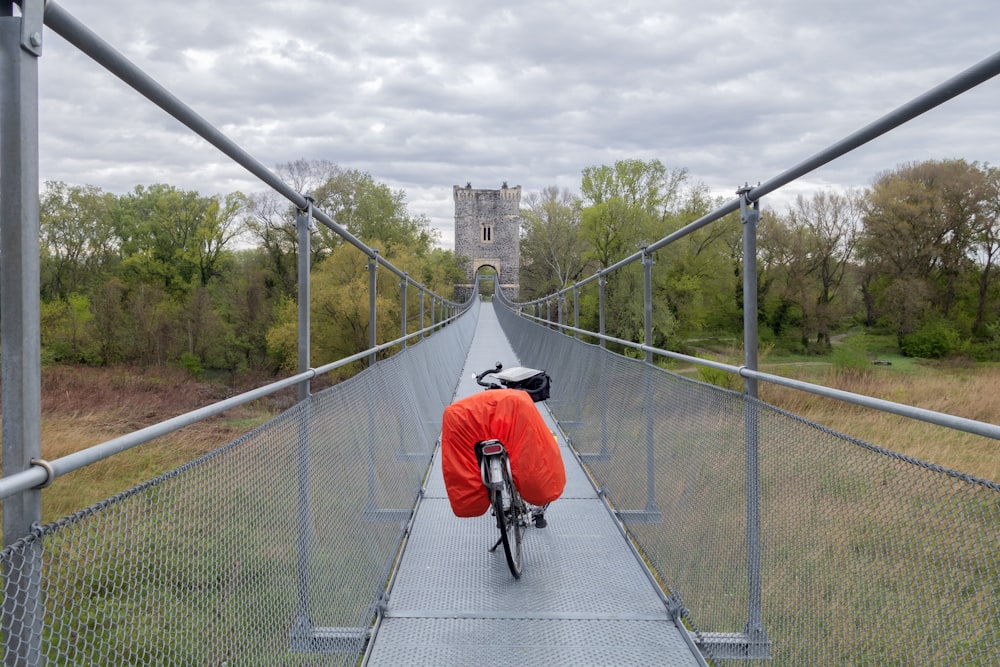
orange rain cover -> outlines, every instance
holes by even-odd
[[[498,389],[479,392],[451,404],[444,409],[442,427],[442,461],[444,481],[453,512],[458,517],[472,517],[484,514],[491,504],[482,480],[474,449],[476,442],[492,439],[499,439],[507,450],[514,482],[526,502],[535,505],[543,505],[560,497],[565,485],[565,470],[556,440],[530,397],[525,391],[513,389]]]

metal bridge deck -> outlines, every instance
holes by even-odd
[[[542,530],[530,526],[525,533],[523,576],[515,580],[507,569],[502,550],[487,552],[498,534],[491,514],[471,519],[455,517],[450,510],[437,454],[390,595],[386,612],[372,642],[367,665],[537,665],[705,665],[666,612],[662,600],[578,462],[559,435],[567,476],[565,492],[547,511],[548,526]],[[500,361],[507,367],[519,364],[499,325],[491,303],[484,303],[457,393],[457,399],[481,390],[470,376]],[[558,391],[558,369],[547,369],[553,377],[553,392]],[[559,434],[544,404],[539,404],[553,431]]]

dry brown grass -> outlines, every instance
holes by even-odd
[[[194,380],[180,368],[165,368],[141,370],[121,368],[45,367],[42,374],[42,458],[53,460],[227,398],[266,382],[251,378],[230,384]],[[259,401],[236,408],[60,478],[43,495],[43,513],[46,521],[63,516],[170,470],[235,439],[271,417],[293,399],[287,392],[274,400]]]
[[[266,378],[249,378],[236,383],[197,381],[178,368],[140,370],[120,368],[46,367],[43,372],[42,403],[42,457],[52,460],[204,406],[266,383]],[[57,480],[43,495],[45,520],[58,518],[165,472],[237,438],[291,404],[294,398],[290,390],[273,400],[246,405],[138,447]],[[1000,442],[951,430],[763,383],[760,396],[772,404],[843,433],[916,458],[993,481],[1000,481]],[[780,373],[844,390],[992,423],[1000,423],[1000,368],[956,368],[930,367],[918,373],[881,372],[838,372],[829,367],[784,367]]]
[[[840,432],[921,460],[989,480],[1000,482],[1000,441],[945,428],[789,389],[762,383],[759,391],[763,400]],[[1000,368],[927,366],[912,374],[878,370],[864,372],[806,368],[791,372],[786,368],[780,374],[855,393],[993,424],[1000,424]]]

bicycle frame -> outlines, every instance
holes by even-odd
[[[503,484],[502,467],[506,467],[509,472],[509,462],[505,449],[498,439],[481,443],[480,451],[482,458],[480,466],[484,485],[490,491],[501,489]]]
[[[514,483],[510,462],[505,446],[498,438],[477,442],[475,446],[479,462],[482,481],[487,491],[500,534],[500,538],[489,551],[493,552],[502,543],[510,571],[515,578],[520,578],[522,567],[522,548],[524,531],[530,520],[538,527],[544,527],[544,514],[540,511],[534,516]],[[534,403],[548,399],[550,378],[545,372],[534,369],[517,367],[504,370],[501,362],[496,362],[495,367],[472,375],[478,384],[488,389],[511,389],[524,390]],[[491,375],[495,376],[499,383],[484,379]]]
[[[477,448],[480,458],[480,467],[482,480],[487,490],[501,536],[489,551],[493,552],[503,543],[506,561],[513,576],[519,579],[522,569],[522,550],[523,536],[528,510],[514,483],[506,450],[501,441],[494,439],[477,443]]]

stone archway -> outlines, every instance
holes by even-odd
[[[473,260],[473,291],[480,293],[482,295],[493,295],[494,291],[492,278],[488,275],[482,275],[482,269],[491,269],[490,273],[495,273],[498,277],[500,274],[500,269],[499,262],[495,260],[485,259]],[[504,287],[505,291],[511,288]],[[488,288],[486,285],[487,281],[489,284]]]

